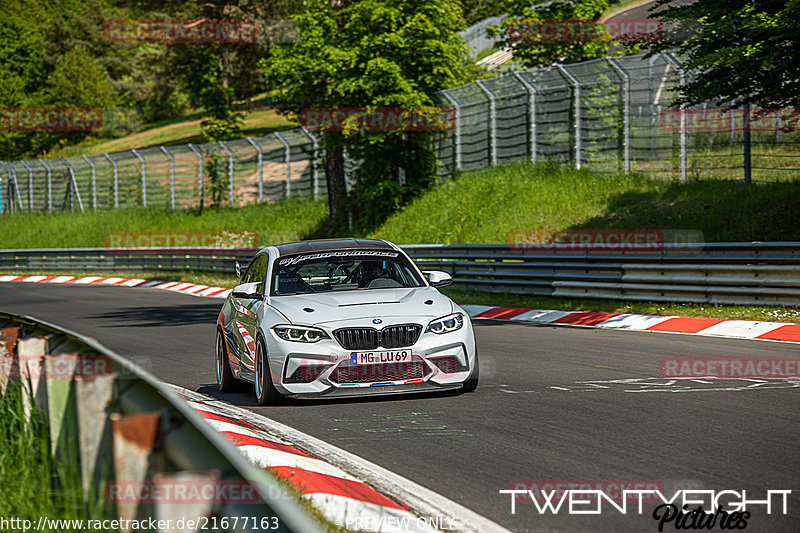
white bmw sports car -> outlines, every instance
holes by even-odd
[[[286,396],[306,398],[341,397],[454,389],[474,391],[478,382],[478,360],[471,322],[466,312],[435,288],[452,282],[449,274],[436,271],[421,272],[399,247],[383,240],[346,239],[299,242],[266,247],[258,252],[223,305],[217,322],[216,372],[219,389],[224,392],[237,390],[243,381],[253,383],[259,404],[277,404]]]

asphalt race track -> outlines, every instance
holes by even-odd
[[[476,321],[482,383],[475,393],[307,403],[298,401],[278,408],[255,407],[252,394],[223,395],[224,399],[262,414],[362,456],[435,491],[515,531],[657,531],[658,522],[651,517],[655,504],[645,504],[642,516],[630,505],[627,516],[605,506],[602,515],[569,516],[566,510],[540,515],[531,503],[520,502],[512,516],[509,496],[497,493],[520,480],[590,480],[649,480],[661,483],[667,496],[678,488],[748,491],[748,499],[763,499],[767,490],[792,489],[785,517],[777,499],[769,517],[761,506],[752,508],[746,531],[800,531],[800,415],[800,382],[777,382],[759,385],[746,381],[669,383],[659,378],[660,359],[667,356],[800,356],[800,345],[705,337]],[[103,344],[143,366],[165,381],[216,396],[213,360],[214,323],[222,301],[155,290],[17,283],[0,283],[0,310],[31,315],[96,338]],[[674,524],[666,524],[664,531],[675,531]],[[636,378],[644,382],[613,382]]]

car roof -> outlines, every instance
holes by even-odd
[[[282,244],[275,246],[279,256],[284,256],[307,253],[352,249],[396,250],[393,246],[386,241],[374,239],[363,239],[348,238],[344,239],[330,239],[301,241]]]

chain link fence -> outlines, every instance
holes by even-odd
[[[729,103],[710,103],[691,109],[672,108],[684,79],[678,58],[666,53],[646,58],[643,54],[602,59],[529,71],[518,71],[442,92],[441,105],[455,108],[456,125],[438,140],[439,174],[444,176],[525,158],[532,161],[551,160],[599,170],[642,173],[667,179],[732,179],[760,181],[777,181],[800,178],[800,136],[798,132],[798,110],[754,110],[733,109]],[[749,162],[745,155],[748,143],[751,148]]]
[[[162,146],[107,154],[45,160],[41,159],[0,163],[0,179],[5,172],[7,185],[2,187],[4,211],[23,210],[37,211],[107,209],[131,207],[196,208],[212,204],[240,206],[298,196],[318,197],[327,194],[325,178],[320,164],[321,156],[318,136],[298,128],[259,137],[241,139],[213,144]]]
[[[454,127],[432,138],[438,156],[440,177],[523,159],[556,161],[604,171],[641,173],[664,179],[724,179],[776,181],[800,178],[800,136],[798,132],[798,110],[753,110],[748,114],[725,103],[711,103],[692,109],[671,108],[685,79],[678,60],[670,54],[659,54],[648,58],[640,54],[510,73],[440,92],[440,104],[455,111]],[[213,204],[239,206],[297,196],[319,197],[327,193],[319,134],[298,128],[262,136],[212,144],[157,147],[107,154],[58,159],[0,162],[0,191],[3,211],[26,210],[36,211],[104,209],[131,207],[187,208]],[[350,175],[358,162],[347,161]]]

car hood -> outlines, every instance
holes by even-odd
[[[344,291],[336,293],[297,295],[271,297],[270,305],[287,317],[291,323],[306,325],[331,325],[335,327],[338,323],[350,321],[357,323],[378,318],[386,319],[386,323],[396,322],[391,318],[413,317],[419,320],[436,318],[452,313],[455,308],[451,300],[430,286],[419,288],[375,289],[357,291]],[[304,309],[314,309],[310,313]]]

